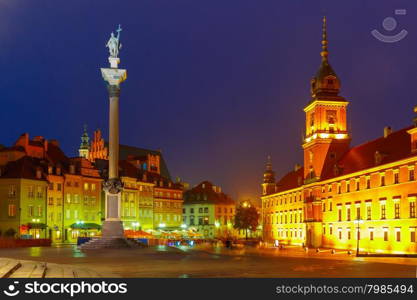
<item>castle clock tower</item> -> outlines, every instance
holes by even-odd
[[[321,55],[322,59],[320,67],[316,75],[311,81],[311,100],[304,109],[306,116],[306,126],[305,137],[303,145],[304,153],[304,174],[305,182],[308,183],[320,180],[324,172],[330,168],[334,169],[336,161],[349,149],[350,138],[347,127],[347,117],[346,113],[348,101],[339,95],[341,83],[338,77],[329,63],[328,56],[328,44],[327,37],[326,16],[323,20],[322,50]]]

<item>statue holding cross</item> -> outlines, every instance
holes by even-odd
[[[117,36],[115,36],[113,32],[111,32],[111,36],[106,45],[107,48],[109,48],[110,57],[117,58],[118,58],[119,50],[121,49],[122,45],[120,42],[120,33],[122,30],[120,23],[119,26],[116,30],[117,34]]]

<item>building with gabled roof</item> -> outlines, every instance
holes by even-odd
[[[204,181],[184,193],[183,218],[183,223],[191,229],[193,229],[204,237],[207,238],[226,238],[236,236],[237,232],[233,227],[236,210],[236,202],[229,196],[222,192],[221,188],[208,181]]]

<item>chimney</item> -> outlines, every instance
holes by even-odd
[[[392,128],[390,126],[386,126],[385,128],[384,126],[384,138],[387,138],[392,132]]]
[[[42,177],[42,171],[40,167],[37,167],[36,170],[36,177],[37,179],[41,179]]]
[[[60,176],[61,174],[61,166],[59,163],[56,167],[56,175]]]

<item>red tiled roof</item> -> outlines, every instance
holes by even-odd
[[[397,131],[393,132],[386,137],[382,137],[351,148],[334,164],[328,164],[326,168],[323,171],[321,180],[324,180],[368,169],[376,166],[393,162],[417,155],[411,152],[411,138],[407,131],[413,127],[411,126]],[[277,192],[280,192],[292,189],[300,186],[300,181],[303,185],[303,167],[297,171],[293,171],[288,173],[279,180],[277,184]],[[375,153],[378,151],[382,158],[378,164],[375,160]],[[335,164],[338,168],[338,173],[335,172]]]
[[[3,170],[0,178],[19,178],[32,179],[45,180],[44,174],[42,171],[42,178],[36,178],[36,169],[40,164],[40,159],[34,158],[27,156],[23,156],[21,159],[7,163]]]
[[[339,170],[338,174],[335,174],[334,165],[329,165],[323,174],[322,179],[328,179],[339,176],[348,174],[367,169],[380,165],[389,163],[404,159],[412,156],[416,154],[411,153],[411,140],[410,135],[406,132],[413,127],[412,126],[393,132],[386,137],[381,137],[372,141],[356,146],[347,151],[339,160],[337,163]],[[381,159],[378,165],[375,159],[375,154],[378,150]]]
[[[287,190],[296,188],[302,185],[303,183],[304,171],[303,167],[301,167],[296,171],[292,171],[288,173],[280,179],[277,183],[277,192],[281,192]]]
[[[213,204],[235,204],[235,202],[226,194],[222,192],[218,192],[214,191],[213,187],[214,185],[208,181],[204,181],[199,184],[190,190],[186,191],[184,194],[184,204],[212,203]]]

